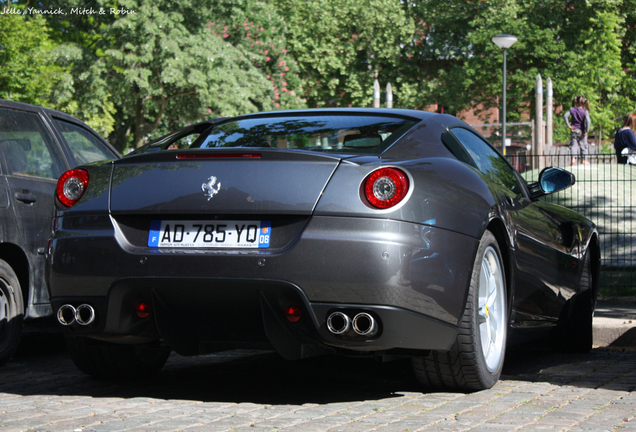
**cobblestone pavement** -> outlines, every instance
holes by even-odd
[[[60,345],[61,339],[55,334],[28,334],[16,358],[0,369],[0,431],[220,431],[259,432],[280,431],[301,432],[370,431],[393,432],[416,431],[636,431],[636,352],[596,349],[587,355],[568,355],[539,350],[517,350],[509,353],[503,377],[493,389],[470,394],[450,393],[422,393],[413,381],[408,362],[400,361],[382,364],[374,361],[333,357],[316,358],[295,362],[285,362],[272,353],[238,351],[194,358],[171,357],[160,375],[153,380],[140,382],[105,382],[92,379],[78,372]]]

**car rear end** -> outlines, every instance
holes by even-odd
[[[192,355],[235,347],[273,347],[286,358],[293,359],[329,352],[383,353],[414,350],[446,350],[454,342],[476,243],[471,237],[440,226],[434,215],[446,212],[443,200],[432,199],[434,184],[440,178],[435,170],[422,170],[422,162],[405,158],[383,159],[381,154],[411,132],[422,120],[402,115],[375,115],[346,112],[340,116],[312,114],[246,118],[249,122],[232,119],[212,126],[187,149],[147,151],[108,163],[87,165],[64,175],[58,184],[58,205],[54,235],[49,246],[49,284],[52,305],[66,334],[136,344],[159,340],[181,355]]]

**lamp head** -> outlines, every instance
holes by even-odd
[[[503,49],[507,49],[511,47],[517,40],[517,37],[513,35],[507,34],[500,34],[492,37],[492,41],[499,47]]]

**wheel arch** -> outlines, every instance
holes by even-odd
[[[494,218],[489,223],[486,229],[490,231],[494,236],[500,249],[505,275],[507,300],[509,307],[510,307],[513,296],[513,263],[512,250],[510,242],[510,238],[504,222],[500,219]]]
[[[25,252],[17,245],[10,243],[0,243],[0,258],[9,264],[17,276],[21,286],[21,290],[25,312],[28,307],[30,296],[29,297],[30,289],[29,262]]]

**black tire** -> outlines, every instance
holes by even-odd
[[[589,251],[586,255],[580,281],[579,294],[571,300],[574,302],[571,307],[570,315],[556,330],[556,336],[553,341],[553,346],[556,351],[572,353],[586,353],[590,352],[593,346],[593,326],[594,304],[595,303]]]
[[[136,378],[143,378],[157,374],[167,361],[171,350],[161,347],[157,344],[135,345],[116,344],[84,337],[66,337],[66,344],[73,362],[80,371],[97,378],[116,379],[123,378],[127,379]]]
[[[23,325],[24,309],[21,287],[18,279],[12,268],[4,261],[0,259],[0,366],[4,365],[14,354],[18,346]]]
[[[490,231],[486,231],[480,242],[473,269],[465,310],[459,324],[459,332],[455,342],[449,351],[431,351],[428,355],[412,357],[412,366],[418,381],[430,390],[459,391],[477,391],[490,388],[498,381],[503,368],[508,320],[508,314],[505,275],[501,253],[494,235]]]

